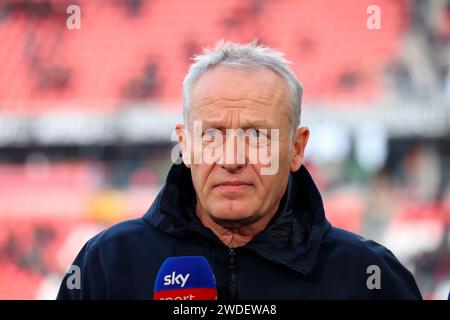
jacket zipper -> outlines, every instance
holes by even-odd
[[[237,282],[236,259],[236,251],[232,248],[228,248],[228,267],[231,272],[230,275],[230,300],[236,300],[237,292]],[[165,212],[185,226],[189,230],[199,233],[203,235],[203,234],[181,219],[176,216],[172,215],[172,213],[164,209],[160,208],[158,209]],[[226,246],[218,240],[212,240],[215,242],[223,246]],[[205,237],[209,239],[209,237]]]
[[[236,289],[237,281],[236,260],[236,252],[233,248],[229,248],[228,255],[229,259],[228,260],[228,267],[230,271],[230,299],[232,300],[236,300]]]

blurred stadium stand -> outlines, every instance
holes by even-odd
[[[308,89],[305,96],[335,99],[348,97],[365,100],[376,97],[382,90],[380,83],[381,67],[395,57],[395,51],[406,25],[405,8],[396,1],[383,1],[383,27],[378,33],[359,26],[365,15],[366,1],[321,1],[317,3],[305,1],[254,1],[243,4],[239,1],[110,1],[110,6],[101,1],[82,1],[83,26],[78,33],[58,26],[64,25],[66,16],[64,10],[71,1],[14,1],[5,6],[0,37],[5,50],[0,58],[6,65],[0,79],[2,101],[19,100],[18,105],[6,104],[6,108],[41,112],[49,108],[59,108],[65,99],[77,107],[106,111],[110,111],[123,101],[149,99],[169,102],[179,100],[182,80],[187,70],[189,59],[201,46],[210,44],[223,37],[232,40],[241,40],[255,36],[276,47],[283,48],[289,58],[296,62],[293,67]],[[41,106],[47,102],[57,102],[45,107]]]
[[[254,38],[284,52],[305,88],[302,122],[311,127],[311,138],[307,149],[306,164],[322,189],[327,215],[333,224],[367,236],[389,247],[415,275],[424,296],[429,299],[447,298],[450,274],[450,1],[379,0],[382,25],[381,30],[368,30],[366,9],[373,1],[362,0],[322,1],[284,0],[219,1],[137,0],[5,0],[0,2],[0,299],[53,299],[61,276],[86,240],[99,231],[118,221],[143,215],[158,191],[170,166],[171,134],[174,124],[181,120],[181,84],[194,54],[222,39],[244,42]],[[81,30],[66,29],[67,6],[76,3],[81,7]]]

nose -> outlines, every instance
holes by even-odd
[[[245,164],[240,164],[236,163],[226,164],[227,163],[223,164],[222,163],[221,167],[226,170],[230,173],[237,173],[241,171],[245,166]]]
[[[245,143],[239,142],[236,136],[230,135],[232,136],[226,137],[222,155],[223,157],[220,166],[224,169],[231,173],[237,173],[241,171],[246,166],[247,162],[246,152],[247,152]]]

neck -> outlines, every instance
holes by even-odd
[[[265,229],[275,214],[277,209],[273,210],[273,213],[267,214],[254,221],[228,221],[216,220],[201,207],[197,201],[196,213],[203,225],[208,228],[229,248],[234,248],[242,246],[251,241],[254,237]]]

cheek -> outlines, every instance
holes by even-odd
[[[265,184],[269,183],[269,186],[280,181],[280,177],[286,176],[290,171],[291,165],[293,161],[292,153],[287,145],[280,145],[280,148],[277,153],[271,153],[266,160],[269,161],[269,164],[262,164],[260,163],[252,164],[253,170],[255,175],[258,176],[258,180],[262,181],[266,181]],[[265,171],[270,174],[260,174]]]
[[[251,165],[255,178],[254,180],[255,184],[255,194],[259,199],[263,200],[269,196],[270,196],[270,192],[271,188],[273,188],[275,182],[276,184],[276,180],[273,175],[260,175],[262,166],[258,164],[253,164],[255,165]]]
[[[256,194],[264,201],[267,199],[271,199],[279,197],[280,194],[283,195],[287,184],[288,177],[290,172],[290,163],[286,157],[281,164],[280,162],[279,170],[273,175],[260,175],[260,166],[256,165],[254,167],[255,172],[258,177],[258,181],[256,189]]]
[[[195,188],[198,195],[202,197],[206,196],[208,194],[209,186],[209,179],[212,173],[212,167],[214,166],[206,165],[201,164],[203,165],[192,165],[191,167],[191,171],[193,183]]]
[[[294,159],[293,154],[293,146],[291,146],[287,144],[282,144],[284,145],[280,145],[279,156],[278,155],[279,163],[279,169],[276,175],[280,177],[281,176],[285,176],[287,172],[288,173],[290,172],[291,164],[292,164]]]
[[[261,186],[260,184],[261,192],[264,197],[270,197],[277,188],[277,186],[279,182],[276,176],[272,175],[263,175],[265,176],[260,176],[260,178]]]

